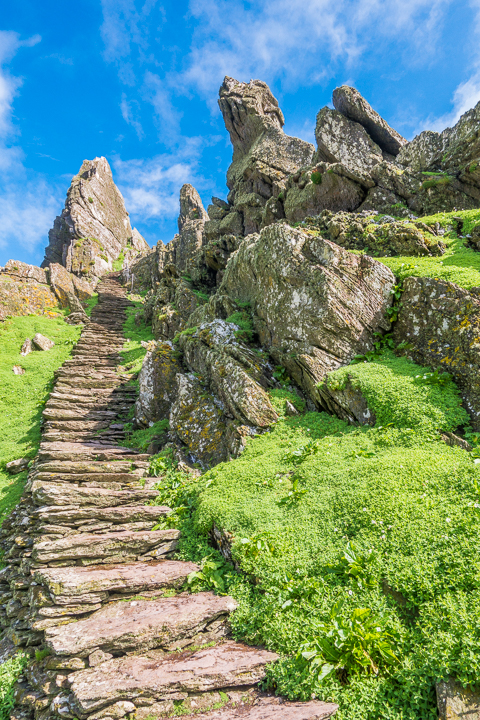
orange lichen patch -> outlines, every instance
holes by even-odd
[[[0,276],[0,320],[4,320],[8,316],[31,315],[53,315],[52,308],[58,307],[57,299],[48,286],[39,283],[31,280],[27,282],[17,281],[10,277],[7,281],[4,276]]]

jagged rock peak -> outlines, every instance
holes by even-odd
[[[122,195],[114,183],[110,166],[105,157],[98,157],[93,160],[84,160],[79,172],[72,180],[67,196],[64,211],[54,220],[54,226],[49,232],[49,244],[46,249],[42,268],[56,262],[75,274],[99,277],[112,269],[112,262],[118,258],[123,249],[132,244],[133,233]],[[139,241],[139,234],[134,237],[137,245]],[[148,245],[144,242],[143,248],[147,251]]]
[[[284,124],[284,117],[276,99],[265,82],[258,80],[252,80],[248,83],[241,82],[226,76],[219,92],[219,104],[234,150],[243,154],[248,151],[252,144],[266,128],[274,128],[281,130]]]
[[[178,224],[179,232],[182,232],[185,223],[189,220],[208,220],[208,215],[204,208],[200,197],[196,189],[191,184],[184,184],[180,191],[180,213],[178,219]]]
[[[386,121],[378,114],[355,88],[346,85],[335,89],[332,98],[335,109],[339,111],[346,117],[357,122],[365,128],[374,142],[385,152],[395,156],[399,153],[403,146],[407,144],[407,140],[400,135],[397,131],[390,127]]]

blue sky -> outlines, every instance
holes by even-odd
[[[74,3],[49,0],[17,0],[3,4],[0,19],[0,266],[12,257],[39,265],[54,217],[61,212],[70,181],[84,160],[103,154],[109,160],[133,222],[150,244],[171,239],[176,231],[179,189],[184,182],[195,184],[207,206],[212,195],[226,197],[225,175],[232,152],[217,104],[218,89],[226,73],[244,82],[256,77],[269,83],[286,117],[286,132],[312,141],[316,112],[331,101],[332,89],[341,84],[354,85],[396,129],[409,139],[423,129],[444,129],[480,99],[480,1],[416,0],[259,0],[250,3],[233,0],[178,0],[161,3],[156,0],[78,0]]]

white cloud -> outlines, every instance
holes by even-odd
[[[197,22],[190,51],[186,58],[186,68],[176,80],[186,90],[193,88],[208,98],[216,91],[225,73],[244,81],[254,77],[270,80],[281,79],[284,86],[302,83],[306,85],[319,83],[332,77],[340,61],[346,68],[355,69],[365,53],[374,51],[380,42],[396,42],[416,51],[408,56],[417,59],[419,54],[435,56],[436,44],[442,24],[445,8],[454,0],[366,0],[338,0],[334,3],[329,0],[305,0],[301,3],[293,3],[289,0],[266,0],[251,5],[225,0],[191,0],[190,11]]]
[[[0,193],[0,248],[7,248],[13,260],[19,247],[33,253],[41,241],[45,245],[48,237],[48,230],[52,227],[54,218],[60,212],[61,208],[58,198],[51,188],[43,181],[34,179],[21,187],[16,185],[9,191]]]
[[[172,154],[162,154],[147,160],[135,159],[125,161],[120,158],[115,158],[112,163],[115,173],[115,180],[125,199],[126,206],[134,222],[150,219],[170,219],[176,217],[179,211],[179,193],[181,186],[185,183],[193,183],[199,190],[205,185],[205,181],[198,173],[198,164],[201,151],[201,138],[188,138],[182,142],[182,147]]]
[[[139,110],[137,101],[128,101],[125,93],[122,93],[122,97],[120,105],[123,119],[134,128],[140,141],[145,135],[140,121],[136,119]]]

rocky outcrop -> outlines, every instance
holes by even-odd
[[[148,426],[148,424],[168,417],[171,405],[175,397],[175,377],[182,369],[178,359],[178,353],[171,342],[163,342],[159,341],[145,356],[139,378],[139,398],[136,404],[136,423],[141,426]]]
[[[304,227],[349,250],[362,250],[371,255],[388,256],[423,256],[442,255],[445,249],[440,232],[445,232],[439,227],[426,225],[409,220],[397,221],[392,217],[388,216],[377,217],[377,211],[365,211],[353,213],[324,211],[315,217],[307,217],[303,224]]]
[[[347,86],[342,86],[334,90],[332,98],[334,107],[346,117],[358,123],[364,127],[373,141],[385,152],[391,155],[396,156],[407,142],[399,133],[389,126],[386,122],[369,104],[355,88]]]
[[[0,271],[0,322],[10,316],[27,315],[55,315],[58,308],[58,302],[57,298],[48,285],[39,282],[32,278],[26,279]]]
[[[476,430],[480,430],[480,384],[478,370],[480,363],[480,289],[475,288],[469,292],[452,283],[426,277],[414,277],[405,279],[402,306],[394,330],[394,338],[397,343],[406,341],[413,347],[408,353],[416,362],[451,374],[460,389],[465,406],[472,418],[472,424]]]
[[[321,404],[316,386],[329,371],[349,362],[356,353],[363,353],[372,347],[373,333],[389,327],[384,315],[391,301],[390,291],[394,283],[394,276],[388,268],[367,256],[354,255],[328,241],[282,224],[276,224],[265,229],[244,243],[228,264],[219,293],[223,292],[235,300],[251,304],[260,341],[267,348],[277,364],[286,367],[290,375],[312,400]]]
[[[102,157],[83,163],[78,174],[72,180],[67,196],[65,207],[61,215],[57,217],[49,234],[49,241],[42,267],[47,267],[52,263],[57,263],[76,275],[96,279],[112,269],[112,263],[126,250],[133,247],[136,252],[147,253],[151,250],[138,232],[133,233],[123,198],[113,181],[111,170],[107,160]]]

